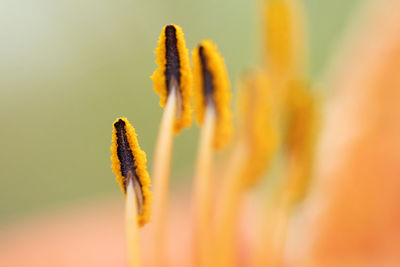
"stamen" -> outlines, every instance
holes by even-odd
[[[235,260],[234,247],[237,238],[234,234],[237,227],[237,222],[243,197],[249,188],[259,182],[265,171],[269,165],[270,161],[276,150],[277,142],[277,131],[272,121],[271,100],[271,89],[268,80],[263,71],[256,71],[256,72],[246,76],[241,86],[240,99],[239,105],[240,109],[238,115],[240,126],[239,136],[228,161],[224,177],[223,186],[221,187],[217,209],[216,242],[218,250],[216,257],[218,266],[231,266]]]
[[[288,224],[295,206],[304,199],[312,176],[313,155],[317,129],[317,110],[315,104],[315,100],[309,87],[304,81],[295,80],[290,84],[289,89],[288,101],[285,103],[284,110],[288,117],[286,135],[284,136],[286,168],[282,178],[276,187],[274,195],[264,200],[266,208],[267,216],[263,218],[262,224],[263,226],[255,242],[254,257],[254,266],[277,266],[283,264],[279,262],[283,256],[283,252],[285,245]],[[269,238],[269,243],[265,242],[266,238]]]
[[[213,140],[213,147],[217,149],[221,149],[229,143],[233,130],[231,119],[231,112],[230,108],[231,94],[229,87],[229,81],[224,61],[214,44],[210,41],[204,39],[200,44],[193,52],[194,93],[195,95],[194,99],[196,115],[199,125],[203,124],[206,109],[211,105],[214,105],[216,116],[216,123],[215,134]]]
[[[135,174],[131,171],[129,171],[127,175],[127,179],[128,183],[132,183],[136,198],[136,199],[138,214],[142,214],[142,206],[143,208],[144,199],[142,190],[140,182]]]
[[[161,123],[154,156],[153,174],[154,180],[154,206],[153,223],[151,227],[152,234],[151,243],[154,254],[152,258],[153,262],[152,266],[161,266],[164,261],[164,249],[166,229],[167,213],[169,190],[169,183],[171,163],[171,159],[173,140],[173,123],[176,111],[177,95],[175,91],[179,89],[172,85],[170,95],[167,102],[163,115]]]
[[[213,183],[212,167],[213,157],[213,149],[224,147],[228,142],[232,132],[231,115],[229,106],[230,98],[229,83],[223,59],[211,41],[203,41],[193,52],[193,57],[195,84],[195,93],[196,113],[199,124],[203,124],[200,138],[196,168],[194,186],[194,219],[195,227],[194,234],[196,255],[194,259],[198,266],[212,266],[213,238],[212,216]]]
[[[127,256],[127,266],[132,267],[141,267],[138,228],[142,226],[150,220],[150,208],[151,194],[149,190],[150,183],[150,179],[146,169],[146,155],[140,148],[137,140],[135,131],[126,118],[119,118],[114,123],[112,139],[114,144],[111,147],[112,154],[111,158],[113,171],[117,175],[117,179],[126,198],[125,207],[126,238]]]
[[[256,238],[251,259],[251,266],[282,266],[283,253],[285,245],[286,237],[290,215],[290,210],[287,196],[278,190],[279,191],[270,193],[262,204],[263,209],[262,210],[263,213]]]
[[[126,194],[125,217],[126,244],[127,252],[127,267],[140,267],[141,265],[140,249],[139,240],[139,236],[138,229],[136,221],[137,221],[137,202],[134,195],[135,191],[133,183],[134,179],[130,179],[127,181]]]
[[[276,118],[276,109],[273,102],[273,92],[269,77],[268,78],[263,69],[259,69],[250,73],[243,78],[240,85],[240,92],[238,105],[240,110],[238,110],[239,130],[239,136],[240,142],[244,142],[248,148],[248,155],[243,155],[244,163],[243,168],[239,175],[244,187],[251,187],[258,183],[268,166],[278,147],[278,132]]]
[[[224,174],[225,180],[222,185],[217,203],[215,221],[216,223],[214,231],[215,236],[214,247],[214,254],[215,266],[222,266],[226,267],[234,265],[235,258],[234,249],[237,239],[235,232],[237,225],[237,221],[239,214],[240,204],[243,194],[243,181],[246,177],[241,176],[244,165],[243,157],[248,156],[248,148],[244,142],[239,142],[235,147],[229,159],[228,165]]]
[[[316,141],[316,137],[318,130],[318,108],[316,105],[316,98],[311,91],[310,85],[306,81],[295,80],[290,85],[290,94],[287,101],[286,110],[288,118],[285,140],[286,145],[285,150],[288,162],[288,167],[287,182],[284,189],[290,196],[291,207],[302,201],[306,194],[311,178],[312,174],[313,158]]]
[[[273,75],[272,79],[286,79],[286,76],[294,73],[298,73],[303,71],[306,64],[306,41],[304,27],[305,29],[304,11],[298,0],[266,0],[264,9],[265,41],[265,60],[270,71]]]
[[[155,54],[157,55],[156,62],[158,66],[151,77],[153,81],[155,91],[160,95],[160,106],[165,107],[167,100],[171,95],[172,91],[172,86],[176,87],[175,95],[177,93],[177,105],[179,105],[176,109],[173,131],[177,134],[179,133],[181,129],[189,127],[191,125],[192,117],[192,112],[190,103],[192,94],[192,75],[190,66],[188,50],[186,46],[182,30],[179,26],[171,24],[164,27],[159,39]]]
[[[134,179],[137,181],[136,184],[139,184],[140,190],[139,194],[141,199],[143,199],[143,194],[141,190],[141,186],[136,175],[134,164],[134,160],[132,152],[129,143],[127,139],[125,127],[125,122],[120,118],[114,125],[116,131],[117,139],[117,152],[118,158],[120,162],[121,167],[121,173],[123,178],[122,182],[123,188],[124,193],[126,193],[127,181],[130,179]],[[140,209],[142,207],[137,207]]]
[[[163,256],[164,252],[163,248],[165,240],[166,222],[168,202],[169,181],[173,138],[173,132],[178,134],[182,128],[189,127],[192,119],[191,114],[191,107],[192,77],[189,60],[188,50],[186,47],[183,33],[181,28],[176,25],[167,25],[162,31],[155,54],[157,55],[156,62],[158,66],[152,76],[155,91],[160,95],[160,105],[165,108],[162,119],[156,146],[154,162],[153,175],[155,180],[154,191],[155,195],[154,208],[154,222],[152,226],[152,238],[151,243],[154,254],[152,258],[153,262],[153,266],[161,266],[164,261]]]
[[[111,158],[113,171],[117,176],[117,181],[120,185],[125,197],[126,197],[127,185],[131,179],[133,185],[136,199],[138,215],[137,222],[141,227],[150,220],[151,206],[151,193],[149,189],[151,184],[149,175],[147,171],[146,162],[146,154],[141,150],[136,137],[136,132],[126,118],[119,118],[114,122],[113,137],[113,144],[111,147],[112,154]]]
[[[201,131],[200,139],[198,149],[198,153],[194,181],[194,236],[195,252],[196,252],[194,260],[197,264],[193,264],[196,266],[211,266],[212,242],[212,217],[213,176],[212,172],[213,152],[212,146],[213,136],[215,135],[216,117],[214,106],[211,105],[207,108],[205,121]]]

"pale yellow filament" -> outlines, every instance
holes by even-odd
[[[240,206],[243,191],[245,187],[243,185],[243,178],[239,175],[242,171],[244,167],[243,157],[248,156],[248,146],[243,142],[238,142],[231,156],[225,174],[226,178],[220,190],[220,196],[217,203],[217,207],[215,217],[215,239],[213,243],[214,249],[214,264],[211,266],[219,266],[224,267],[233,266],[235,261],[234,251],[236,238],[235,234],[236,230],[238,214]]]
[[[171,160],[171,156],[173,141],[173,124],[176,114],[177,95],[179,88],[173,86],[169,95],[163,115],[156,146],[153,172],[154,186],[154,195],[152,231],[152,247],[154,255],[150,256],[153,262],[153,266],[161,266],[164,261],[164,253],[163,249],[165,242],[166,227],[167,217],[168,197]]]
[[[130,267],[140,267],[141,265],[139,239],[138,225],[137,218],[138,213],[137,210],[137,203],[133,184],[132,179],[129,179],[128,184],[126,190],[125,221],[126,230],[127,266]]]
[[[282,266],[283,251],[285,245],[287,230],[291,212],[289,200],[287,194],[282,194],[282,190],[278,190],[278,192],[268,197],[266,202],[264,202],[263,208],[260,212],[264,213],[264,216],[261,218],[262,222],[258,231],[259,233],[256,238],[252,255],[250,261],[251,261],[250,266],[254,267],[273,266]]]
[[[298,203],[302,201],[307,191],[310,181],[312,173],[313,152],[316,138],[317,122],[317,110],[315,104],[315,99],[309,87],[297,81],[292,86],[285,111],[288,113],[288,132],[286,138],[286,170],[279,184],[273,189],[277,192],[271,197],[268,197],[264,203],[267,203],[265,211],[267,215],[262,222],[263,227],[257,237],[254,252],[254,258],[252,261],[252,266],[280,266],[286,239],[288,223],[291,218],[293,210]]]
[[[212,147],[215,130],[216,114],[213,106],[209,105],[206,109],[205,120],[201,132],[194,182],[194,231],[195,251],[194,260],[196,266],[210,266],[210,256],[212,249],[211,245],[212,225],[211,217],[212,209],[212,198],[213,194],[212,190],[213,186],[212,176],[213,147]]]

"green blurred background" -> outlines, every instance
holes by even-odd
[[[154,51],[160,31],[165,24],[174,23],[182,26],[190,50],[202,39],[208,38],[216,42],[227,63],[228,71],[234,85],[240,72],[258,63],[260,46],[259,1],[239,0],[210,0],[194,1],[172,0],[123,0],[119,1],[103,0],[66,0],[58,1],[44,0],[28,1],[2,0],[0,4],[0,123],[0,225],[40,212],[48,212],[58,207],[105,197],[120,197],[120,190],[110,169],[110,151],[112,123],[119,116],[126,116],[137,130],[141,146],[147,153],[150,167],[161,114],[158,97],[152,89],[152,82],[149,77],[156,67]],[[304,0],[309,19],[310,37],[310,70],[312,78],[318,78],[360,0]],[[198,128],[194,126],[176,138],[172,176],[175,181],[191,168],[195,152]]]

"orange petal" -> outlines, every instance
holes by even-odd
[[[377,0],[365,17],[356,32],[359,36],[348,45],[348,50],[342,54],[341,61],[337,61],[337,69],[329,85],[335,94],[331,96],[331,102],[327,110],[327,115],[319,153],[316,173],[317,181],[290,235],[287,256],[290,266],[400,266],[400,102],[400,28],[400,1],[388,1]]]

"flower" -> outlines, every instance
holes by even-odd
[[[331,90],[324,113],[319,114],[322,103],[312,90],[313,84],[303,70],[306,66],[290,61],[300,55],[287,57],[284,65],[268,65],[268,58],[242,79],[241,92],[237,110],[236,131],[231,143],[219,160],[212,159],[214,173],[212,181],[216,192],[211,197],[215,214],[211,223],[210,262],[214,266],[398,266],[400,262],[398,250],[400,246],[400,207],[400,168],[398,163],[400,156],[400,111],[398,107],[400,96],[400,32],[399,1],[377,0],[367,9],[332,67],[328,70],[325,85]],[[42,226],[28,226],[22,235],[6,236],[7,245],[0,244],[0,265],[25,264],[27,259],[30,266],[54,266],[61,262],[66,265],[103,266],[122,265],[123,241],[120,213],[114,210],[118,203],[104,208],[84,208],[78,220],[67,214]],[[163,265],[190,266],[198,263],[192,249],[196,244],[191,233],[193,222],[189,218],[191,191],[174,191],[171,212],[164,224],[166,235]],[[142,231],[141,246],[144,266],[152,265],[151,224]],[[274,5],[267,7],[267,14],[274,14],[279,21],[279,12],[289,14],[285,8],[302,12],[292,6],[290,0],[271,0]],[[44,251],[56,253],[61,260],[34,258]],[[71,229],[82,233],[71,237]],[[297,45],[293,40],[282,47]],[[287,42],[286,37],[272,42]],[[265,186],[265,189],[253,190],[256,186]],[[74,262],[79,252],[85,254]],[[314,158],[314,147],[318,152]],[[19,257],[21,250],[25,257]],[[281,57],[274,54],[271,58]]]

